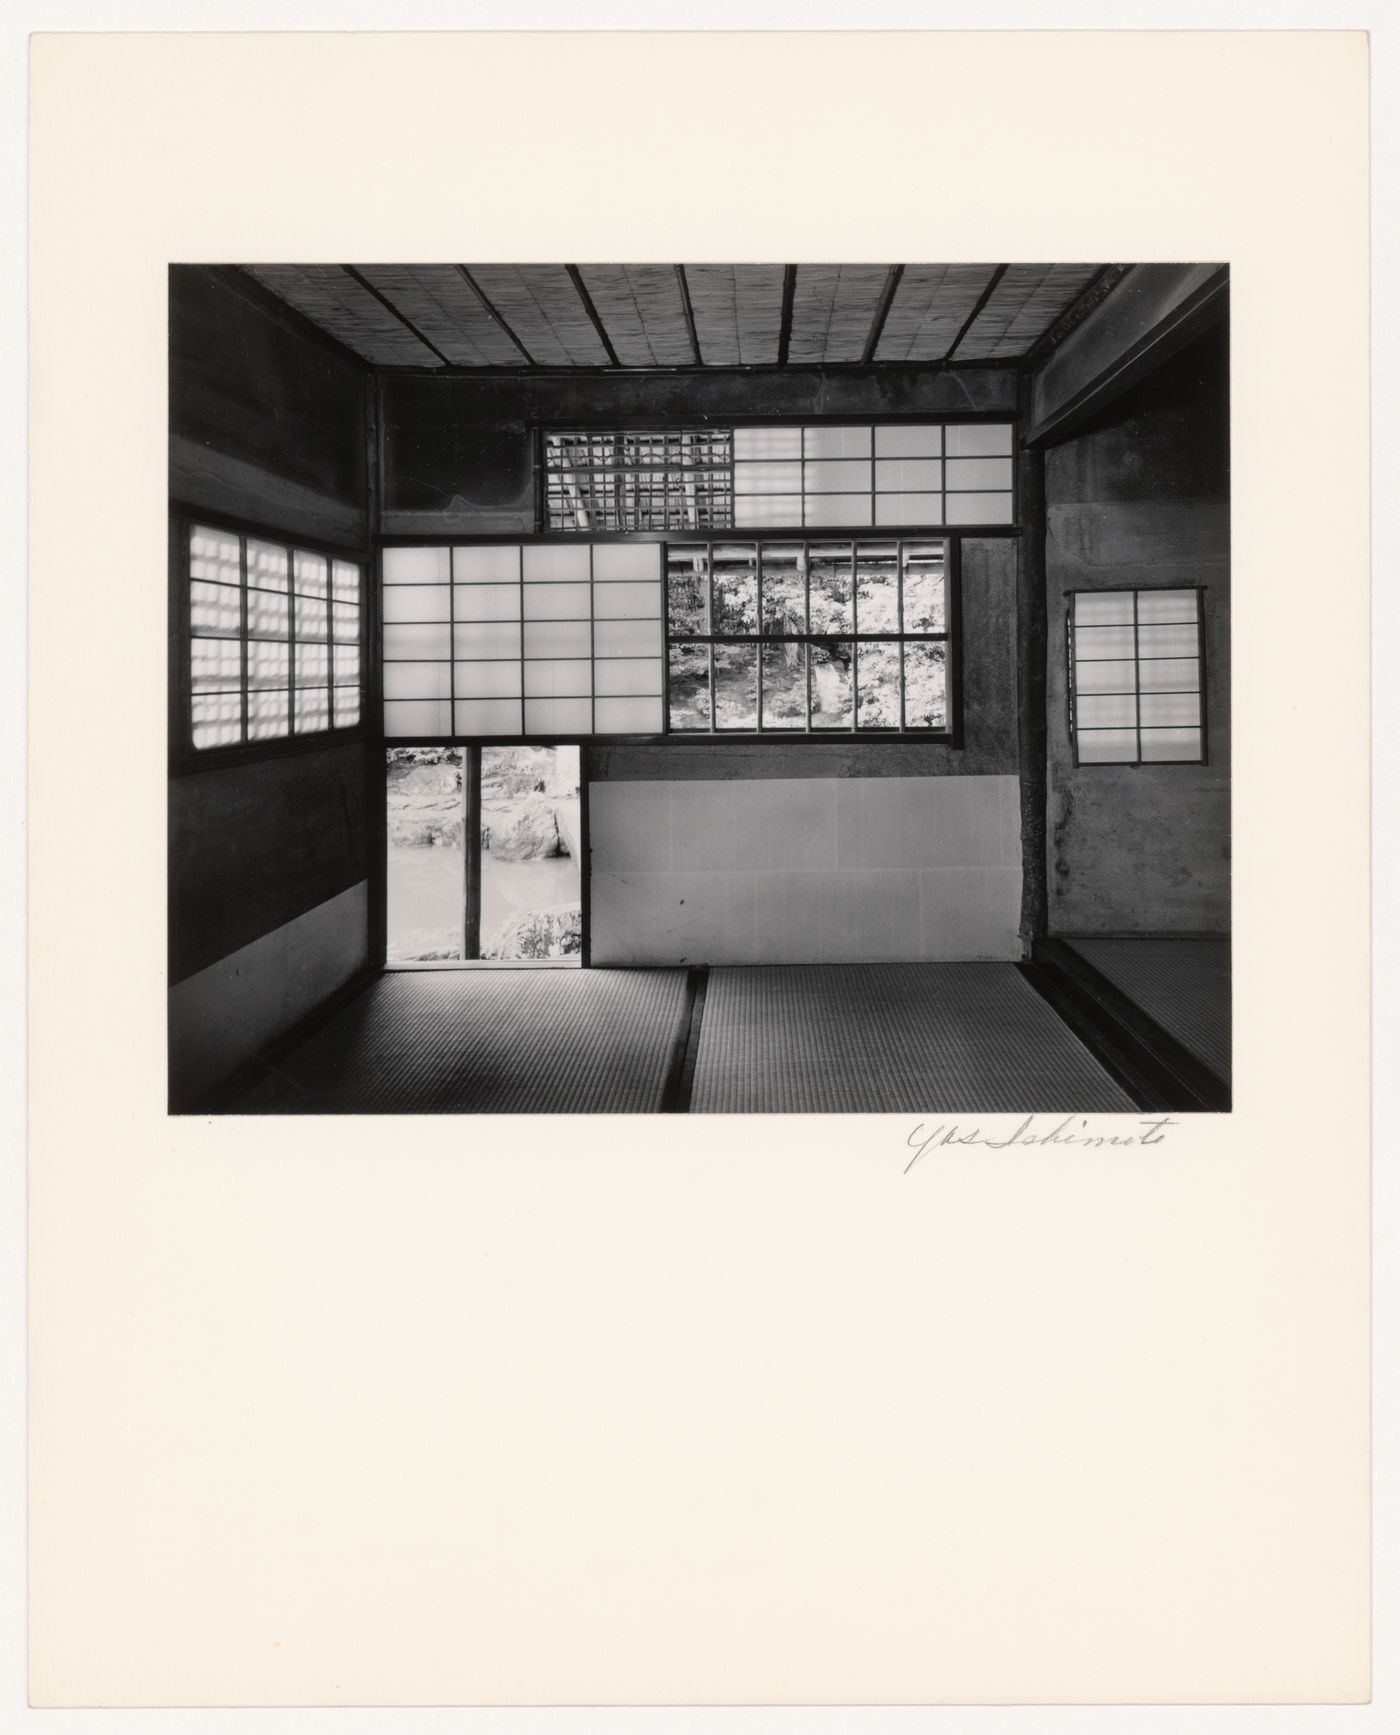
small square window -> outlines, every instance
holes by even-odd
[[[1071,731],[1077,765],[1203,762],[1205,747],[1201,652],[1200,592],[1194,589],[1162,589],[1073,592],[1067,622]]]

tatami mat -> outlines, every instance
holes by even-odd
[[[641,1113],[658,1111],[685,1012],[686,973],[682,970],[567,971],[561,970],[393,972],[378,979],[227,1107],[234,1113],[400,1114],[423,1113]]]
[[[1011,963],[724,967],[710,971],[690,1112],[911,1112],[949,1113],[1133,1111],[1132,1101]]]
[[[1228,939],[1178,939],[1165,937],[1101,938],[1068,938],[1064,940],[1113,985],[1225,1083],[1231,1082],[1231,959]]]

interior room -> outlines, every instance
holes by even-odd
[[[1220,264],[183,264],[170,268],[169,1105],[172,1113],[663,1113],[1172,1114],[1228,1110],[1231,1084],[1228,267]]]

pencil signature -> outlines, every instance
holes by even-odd
[[[931,1151],[951,1147],[979,1145],[998,1150],[1014,1146],[1043,1148],[1072,1146],[1089,1148],[1154,1146],[1165,1142],[1168,1129],[1181,1124],[1167,1116],[1141,1120],[1138,1124],[1144,1130],[1134,1133],[1092,1133],[1088,1118],[1070,1115],[1045,1132],[1037,1130],[1038,1116],[1027,1116],[1013,1132],[1004,1138],[986,1134],[977,1126],[965,1130],[957,1123],[941,1123],[930,1133],[921,1121],[910,1134],[905,1144],[915,1152],[902,1171],[906,1174]]]

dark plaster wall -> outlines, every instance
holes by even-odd
[[[962,542],[963,745],[959,748],[935,742],[834,740],[751,742],[669,742],[650,745],[594,745],[589,748],[589,776],[595,781],[823,778],[1015,774],[1018,768],[1016,709],[1016,539],[987,537]]]
[[[1065,443],[1046,451],[1049,751],[1047,858],[1049,922],[1051,933],[1226,932],[1230,913],[1230,688],[1228,350],[1224,324],[1187,348]],[[1066,590],[1150,586],[1203,586],[1209,763],[1194,765],[1073,767],[1067,713]]]
[[[301,751],[172,778],[169,793],[170,982],[174,984],[365,879],[369,875],[371,764],[383,762],[362,743],[343,743],[325,750]]]
[[[173,267],[170,274],[171,498],[213,514],[248,520],[286,534],[366,546],[369,503],[366,424],[370,372],[319,343],[241,286],[236,273],[217,268]],[[371,797],[366,744],[340,742],[333,746],[274,750],[258,758],[178,769],[170,779],[168,805],[170,983],[175,984],[359,882],[368,874]]]
[[[170,403],[170,494],[188,504],[263,522],[278,530],[364,546],[370,529],[366,426],[370,387],[369,369],[308,336],[262,297],[256,285],[231,268],[174,266],[169,275]]]
[[[813,370],[759,373],[740,370],[624,375],[546,375],[539,378],[386,377],[382,386],[383,466],[382,532],[388,535],[489,534],[530,532],[535,529],[534,430],[541,425],[570,426],[680,425],[774,417],[871,418],[889,415],[1015,414],[1016,374],[1002,369],[942,370],[912,367],[846,372]]]

